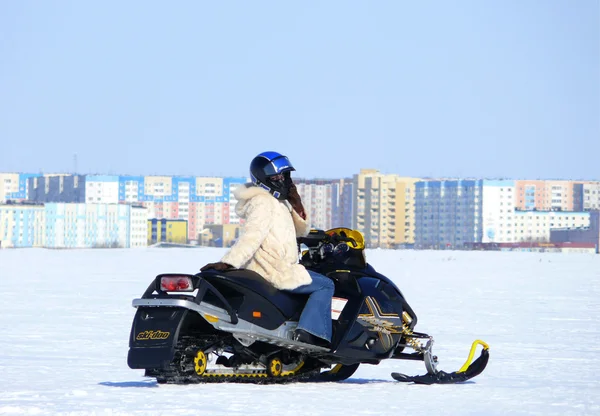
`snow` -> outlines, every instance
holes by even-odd
[[[434,350],[440,358],[440,369],[456,371],[466,359],[471,342],[479,338],[490,344],[490,362],[485,372],[469,382],[458,385],[419,386],[396,383],[389,375],[395,371],[411,374],[424,373],[423,363],[387,360],[376,366],[364,365],[345,383],[300,383],[267,386],[232,384],[194,385],[187,386],[161,385],[143,376],[143,370],[130,370],[126,363],[130,326],[135,311],[130,300],[140,296],[155,275],[162,272],[193,272],[206,263],[218,260],[225,251],[212,248],[182,249],[135,249],[58,250],[28,249],[0,250],[0,414],[35,415],[55,414],[142,415],[403,415],[506,415],[565,415],[600,414],[599,350],[600,334],[600,255],[576,254],[368,250],[368,261],[398,284],[420,319],[416,329],[432,334],[436,340]]]

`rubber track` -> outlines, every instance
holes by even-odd
[[[182,374],[179,370],[176,363],[171,362],[168,369],[162,370],[155,370],[151,372],[150,377],[156,377],[158,384],[195,384],[218,383],[240,383],[263,384],[282,384],[294,382],[312,381],[316,380],[321,371],[320,368],[313,369],[296,374],[278,377],[265,376],[266,373],[250,374],[222,375],[208,375],[198,376],[194,373]],[[219,337],[207,337],[203,339],[193,338],[183,336],[177,347],[178,352],[182,353],[189,346],[194,345],[194,347],[202,349],[199,345],[208,346],[216,341]]]
[[[174,375],[169,376],[167,371],[156,378],[160,385],[163,383],[170,384],[197,384],[220,383],[232,383],[269,384],[282,384],[296,382],[301,382],[314,381],[320,373],[321,369],[315,369],[306,372],[294,375],[279,377],[244,375],[236,375],[232,376],[224,375],[196,376],[188,376]]]

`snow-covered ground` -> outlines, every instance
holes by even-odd
[[[465,384],[429,386],[396,383],[389,375],[394,371],[417,374],[425,372],[421,362],[386,361],[377,366],[364,365],[345,383],[303,383],[267,386],[231,384],[178,386],[157,384],[143,377],[143,371],[128,369],[126,362],[130,327],[134,312],[130,300],[141,295],[152,277],[161,272],[193,272],[206,263],[220,259],[222,249],[192,249],[96,250],[48,250],[36,249],[0,250],[0,414],[272,415],[441,415],[600,414],[600,255],[479,252],[389,251],[376,249],[367,253],[369,262],[397,283],[419,317],[417,329],[435,335],[435,351],[440,358],[440,369],[455,371],[463,364],[472,340],[480,338],[491,344],[491,360],[485,373]]]

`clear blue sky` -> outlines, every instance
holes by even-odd
[[[50,1],[0,1],[0,171],[73,171],[73,154],[78,153],[78,173],[161,174],[244,176],[251,158],[266,149],[287,153],[302,177],[345,177],[368,167],[408,176],[600,179],[600,1],[594,0],[324,1]]]

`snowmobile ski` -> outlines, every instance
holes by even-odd
[[[411,382],[417,384],[431,385],[434,384],[452,384],[464,382],[480,374],[486,368],[489,358],[489,348],[488,344],[480,340],[473,341],[473,343],[467,360],[460,370],[451,373],[447,373],[443,371],[435,371],[424,375],[410,376],[399,373],[391,373],[392,378],[400,382]],[[483,347],[481,354],[475,361],[471,363],[477,344]]]

